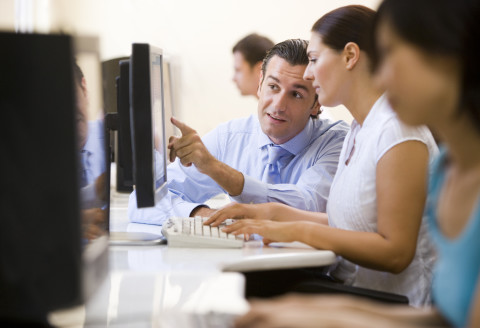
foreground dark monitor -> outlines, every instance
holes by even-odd
[[[116,166],[116,187],[118,192],[130,192],[134,189],[132,187],[134,183],[133,178],[133,165],[132,142],[131,130],[130,111],[129,62],[129,60],[123,60],[118,63],[119,67],[119,74],[116,85],[117,89],[117,137]]]
[[[165,135],[165,121],[164,98],[162,66],[163,62],[162,50],[147,44],[133,44],[130,62],[130,89],[132,138],[135,187],[138,207],[152,207],[162,197],[167,193],[166,182],[167,177],[166,170],[167,161]]]
[[[5,51],[0,51],[0,106],[2,113],[0,124],[0,147],[2,154],[0,213],[0,327],[6,324],[45,323],[49,312],[82,304],[93,290],[98,288],[107,272],[108,261],[106,225],[108,221],[107,174],[105,170],[105,156],[100,116],[96,116],[98,138],[93,137],[89,122],[92,115],[101,115],[98,111],[81,112],[81,85],[76,85],[74,70],[74,54],[87,79],[99,72],[98,53],[82,50],[95,48],[96,40],[85,39],[77,45],[69,36],[0,33],[0,43]],[[98,105],[94,98],[102,95],[96,91],[95,85],[101,86],[101,82],[92,80],[89,105]],[[100,153],[82,158],[82,154],[89,153],[82,143],[86,137]]]

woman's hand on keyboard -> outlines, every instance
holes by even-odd
[[[275,213],[279,204],[275,203],[249,204],[231,203],[216,211],[204,224],[208,225],[217,226],[223,222],[227,219],[233,219],[237,220],[242,219],[267,220],[275,220]]]
[[[264,244],[268,244],[272,242],[291,242],[299,240],[295,237],[300,233],[296,230],[300,225],[295,222],[278,222],[267,220],[242,219],[222,228],[222,231],[235,235],[246,235],[257,234],[263,236],[263,240]]]

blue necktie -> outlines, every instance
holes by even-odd
[[[270,144],[267,149],[268,149],[268,164],[264,174],[263,181],[269,183],[273,184],[277,184],[281,183],[280,168],[284,166],[289,158],[292,154],[287,150],[278,145]]]

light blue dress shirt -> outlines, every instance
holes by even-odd
[[[281,146],[294,155],[280,170],[280,184],[270,184],[262,181],[268,166],[268,146],[273,143],[262,130],[256,114],[246,118],[236,119],[220,125],[206,135],[202,139],[209,152],[220,161],[243,173],[245,181],[242,193],[230,199],[242,203],[256,203],[279,202],[304,210],[325,212],[331,183],[335,174],[343,142],[349,128],[344,121],[333,122],[321,119],[310,119],[304,129],[292,139]],[[154,208],[137,209],[135,191],[131,194],[129,204],[129,217],[132,222],[161,225],[170,216],[188,217],[193,209],[219,193],[226,193],[213,179],[199,172],[194,166],[184,168],[178,160],[168,166],[167,174],[169,193]]]
[[[102,120],[97,120],[93,121],[88,121],[88,135],[87,140],[81,152],[81,160],[82,162],[81,169],[85,171],[85,176],[86,184],[92,184],[100,175],[106,171],[105,139],[104,133],[105,134]]]
[[[96,120],[94,121],[88,121],[88,135],[86,143],[80,153],[80,158],[81,164],[80,166],[82,178],[80,193],[81,197],[81,209],[92,208],[100,208],[105,206],[105,201],[100,199],[96,192],[95,181],[100,175],[106,172],[105,136],[104,126],[102,120]]]

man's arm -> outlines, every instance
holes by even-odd
[[[322,148],[314,165],[301,174],[300,178],[296,184],[268,184],[248,176],[238,171],[218,160],[209,152],[196,132],[192,129],[178,120],[172,119],[172,123],[176,125],[182,132],[182,138],[171,138],[169,145],[171,159],[178,156],[183,166],[189,167],[193,164],[201,172],[209,176],[238,202],[249,203],[280,202],[304,210],[325,212],[331,183],[336,172],[339,157],[348,127],[345,123],[340,123],[322,135],[320,143],[313,143],[310,147],[316,152],[317,147]]]

